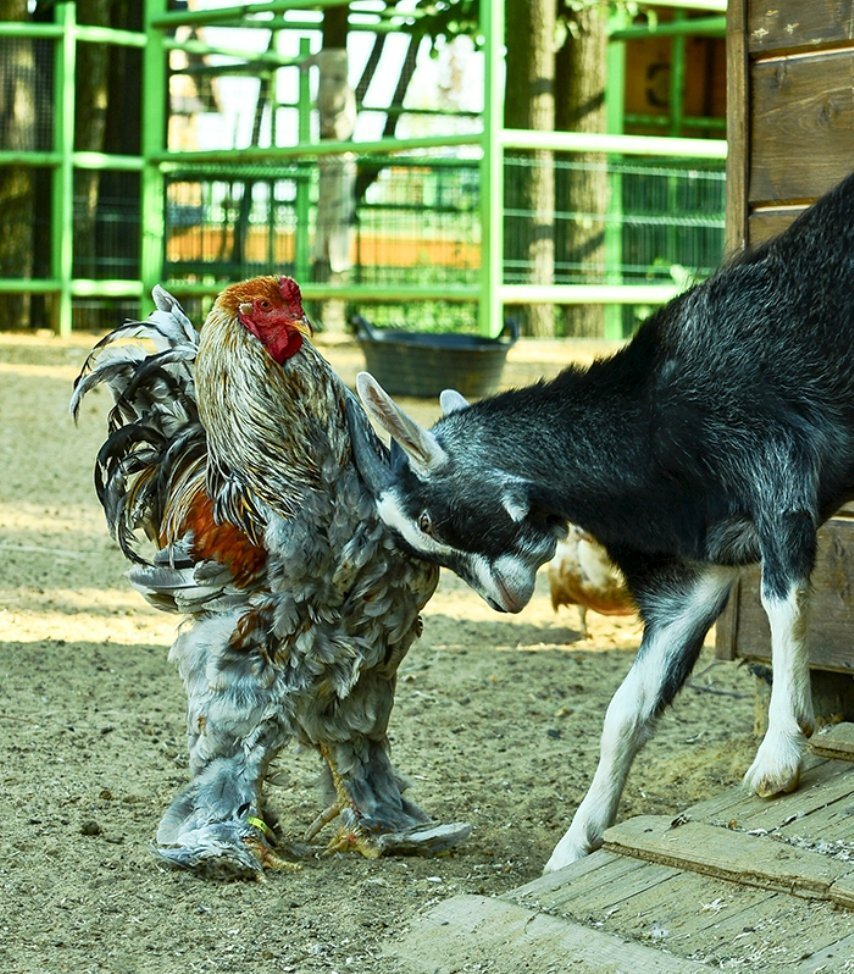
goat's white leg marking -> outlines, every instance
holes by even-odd
[[[735,573],[727,569],[711,569],[696,583],[692,592],[677,599],[665,598],[656,614],[659,621],[655,628],[650,627],[644,638],[645,642],[629,673],[609,704],[604,721],[599,762],[589,790],[579,807],[568,830],[557,845],[543,871],[551,872],[582,858],[601,846],[603,833],[615,820],[620,797],[635,756],[652,733],[656,713],[661,705],[664,684],[679,657],[695,639],[701,641],[717,614]]]
[[[545,867],[545,872],[551,872],[582,858],[601,846],[604,830],[613,823],[622,790],[635,756],[649,735],[655,704],[643,691],[657,662],[651,657],[656,656],[661,667],[663,645],[656,644],[649,647],[643,661],[637,661],[612,699],[606,712],[601,741],[600,758],[591,786],[576,812],[569,829],[558,843]]]
[[[766,734],[745,777],[745,782],[758,796],[767,797],[795,790],[798,786],[800,761],[804,746],[804,736],[812,733],[814,722],[807,649],[805,643],[805,616],[806,586],[796,584],[790,589],[787,599],[778,599],[762,594],[762,603],[769,620],[772,638],[772,661],[773,681]]]

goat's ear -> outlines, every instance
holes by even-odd
[[[358,393],[369,415],[394,439],[407,455],[414,472],[419,475],[426,476],[437,471],[447,463],[447,455],[431,432],[425,429],[407,415],[391,398],[373,377],[368,372],[362,372],[357,375],[356,385]]]
[[[501,498],[502,503],[511,519],[516,523],[523,521],[528,515],[531,509],[530,486],[528,481],[517,479],[509,481],[503,486]]]
[[[447,415],[468,407],[470,404],[461,393],[453,389],[446,389],[440,395],[439,400],[443,415]]]

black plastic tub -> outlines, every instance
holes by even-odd
[[[355,327],[357,340],[365,356],[367,369],[390,394],[417,397],[435,397],[448,388],[454,388],[466,397],[481,397],[497,390],[508,350],[515,344],[518,334],[514,321],[504,326],[508,336],[491,339],[474,335],[425,333],[376,328],[359,316],[352,316],[350,320]]]

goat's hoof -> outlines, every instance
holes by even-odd
[[[781,784],[774,782],[762,782],[757,788],[756,792],[759,797],[768,798],[783,794],[788,794],[796,791],[799,785],[799,774],[796,773],[789,781]]]
[[[799,728],[806,738],[810,738],[813,734],[816,728],[816,724],[814,718],[800,718],[798,721]]]
[[[772,798],[779,795],[792,793],[798,789],[800,778],[800,770],[796,768],[794,773],[763,777],[757,781],[748,783],[757,796],[765,799]]]
[[[564,836],[554,850],[543,870],[544,875],[554,872],[583,859],[601,847],[602,843],[601,837],[581,842],[567,841],[568,836]]]

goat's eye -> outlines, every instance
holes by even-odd
[[[418,519],[418,526],[421,532],[429,536],[432,535],[432,522],[428,512],[423,512]]]

